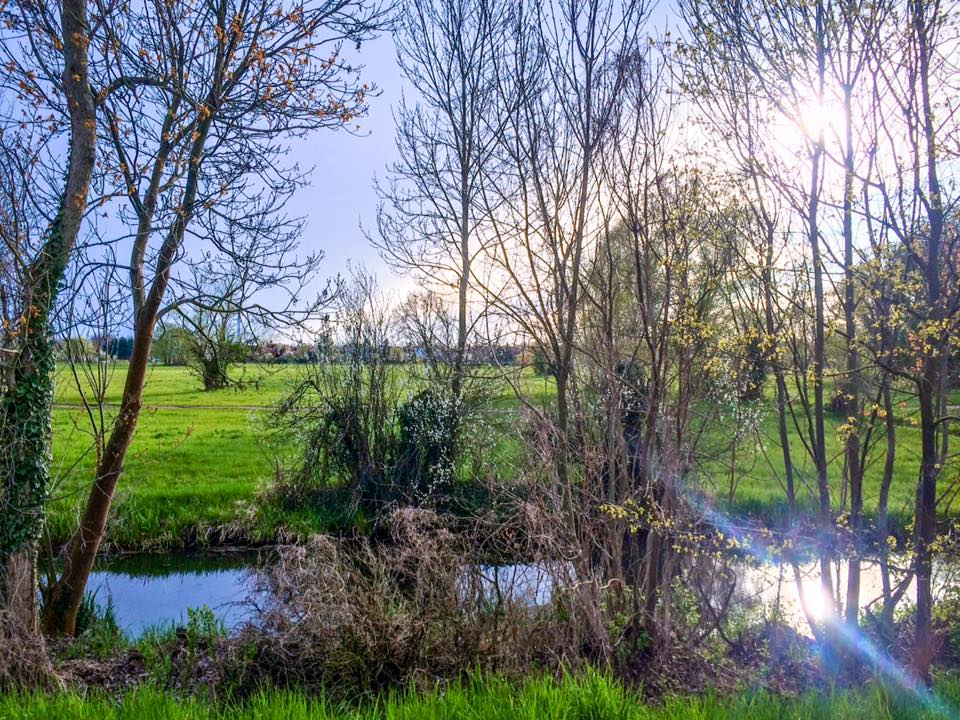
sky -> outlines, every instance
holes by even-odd
[[[326,254],[320,275],[327,277],[345,273],[348,263],[360,264],[376,274],[386,290],[401,291],[411,284],[393,273],[365,237],[359,224],[375,231],[377,199],[373,184],[375,176],[383,179],[387,167],[396,157],[392,108],[398,105],[403,95],[405,84],[397,62],[392,35],[386,34],[364,45],[350,60],[364,66],[363,80],[377,86],[382,94],[369,99],[369,114],[359,121],[361,128],[355,136],[343,131],[320,130],[293,144],[291,158],[306,168],[313,167],[310,184],[298,191],[286,209],[290,215],[302,217],[307,221],[301,243],[304,250],[321,250]]]

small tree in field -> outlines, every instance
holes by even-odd
[[[185,338],[186,364],[192,374],[202,382],[204,391],[224,389],[238,382],[228,375],[232,365],[245,361],[250,356],[250,346],[242,341],[236,333],[231,331],[233,317],[228,313],[199,309],[192,315],[182,315],[186,331]]]

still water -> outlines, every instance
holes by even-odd
[[[209,606],[228,629],[235,629],[254,618],[256,600],[257,570],[269,558],[269,551],[253,552],[210,553],[199,555],[131,555],[103,560],[94,572],[88,587],[100,605],[112,604],[118,623],[128,636],[135,637],[152,627],[184,624],[188,608]],[[751,607],[766,617],[777,616],[803,634],[810,634],[800,596],[815,619],[830,605],[821,590],[819,568],[813,561],[798,566],[800,582],[796,581],[793,565],[732,565],[735,575],[734,601],[742,607]],[[552,575],[539,566],[517,564],[475,567],[464,574],[464,582],[490,599],[500,596],[521,599],[533,606],[549,603],[553,590]],[[882,572],[878,563],[863,561],[861,575],[861,607],[882,596]],[[940,563],[933,585],[941,590],[957,580],[960,570],[956,563]],[[833,581],[842,599],[846,581],[847,562],[834,563]],[[905,596],[909,599],[913,594],[912,586]],[[901,576],[895,571],[893,581]]]
[[[200,555],[131,555],[108,559],[100,563],[92,574],[88,587],[100,606],[112,605],[119,626],[129,637],[137,637],[151,627],[178,625],[187,622],[187,609],[209,606],[228,629],[235,629],[250,619],[253,612],[252,598],[259,559],[258,553],[212,553]]]

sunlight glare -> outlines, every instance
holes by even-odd
[[[816,139],[822,133],[826,134],[831,130],[838,130],[842,125],[842,114],[838,112],[836,108],[832,108],[827,104],[814,98],[801,104],[798,110],[796,121],[802,132],[810,139]]]
[[[782,147],[791,152],[796,152],[809,143],[818,139],[822,133],[827,142],[841,135],[845,129],[845,117],[842,103],[828,99],[819,99],[812,93],[808,98],[800,99],[792,111],[775,124],[777,137]]]
[[[825,620],[831,612],[832,604],[832,600],[825,592],[819,582],[804,582],[801,589],[802,596],[801,600],[814,620],[821,621]]]

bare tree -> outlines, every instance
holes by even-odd
[[[591,334],[585,331],[580,347],[592,366],[600,371],[603,384],[613,386],[602,394],[618,400],[606,414],[608,424],[619,417],[622,428],[604,433],[624,440],[622,449],[610,448],[604,454],[612,465],[606,476],[619,484],[606,492],[616,503],[635,502],[648,513],[638,541],[628,537],[624,542],[632,556],[625,565],[627,582],[635,587],[634,634],[644,633],[661,645],[668,636],[669,598],[674,566],[673,529],[698,520],[691,510],[691,492],[703,443],[703,429],[725,405],[717,398],[731,394],[734,370],[719,358],[724,352],[711,330],[723,323],[721,296],[736,255],[733,229],[739,222],[735,204],[709,188],[716,180],[685,162],[690,155],[685,139],[672,131],[680,112],[672,85],[671,53],[646,51],[630,58],[628,81],[603,160],[603,181],[608,193],[605,233],[593,256],[591,278],[584,291],[590,305],[600,311],[599,353],[586,343]]]
[[[845,621],[854,629],[861,609],[858,554],[863,532],[863,477],[873,448],[885,439],[885,464],[877,510],[885,541],[887,508],[896,447],[891,384],[895,378],[910,379],[920,401],[923,444],[917,511],[916,571],[929,570],[929,545],[935,534],[937,469],[947,456],[942,416],[945,359],[938,351],[955,330],[952,295],[944,292],[950,244],[941,213],[949,206],[940,181],[942,138],[956,138],[955,112],[950,107],[956,91],[945,77],[958,39],[942,25],[949,16],[938,3],[883,3],[871,6],[835,0],[759,7],[688,2],[683,6],[691,32],[690,70],[695,93],[736,158],[736,170],[754,184],[753,201],[769,229],[768,236],[791,231],[790,215],[804,219],[811,285],[793,299],[767,290],[767,329],[777,331],[789,353],[778,353],[794,386],[788,405],[786,389],[778,379],[781,439],[788,476],[788,500],[795,510],[794,482],[784,418],[788,409],[801,442],[816,467],[822,531],[831,530],[832,499],[826,448],[824,382],[837,378],[837,408],[846,418],[836,428],[844,446],[840,508],[849,496],[849,515],[855,545],[847,576]],[[810,181],[805,188],[796,183],[797,169],[789,162],[784,135],[769,131],[768,116],[794,122],[803,134]],[[914,664],[920,676],[927,677],[931,647],[928,612],[932,602],[927,581],[918,582],[918,625]],[[837,337],[844,349],[842,364],[828,369],[826,349],[833,308],[839,319]],[[823,593],[839,606],[840,590],[834,591],[827,563],[822,562]],[[897,588],[885,587],[885,613],[910,582],[905,576]],[[930,342],[914,342],[909,359],[901,354],[903,332]],[[830,126],[830,106],[835,102],[843,119]],[[776,203],[793,211],[778,216],[765,210]],[[931,111],[939,93],[946,110],[938,115]],[[766,287],[778,270],[763,270]],[[860,653],[856,643],[848,643],[845,652]],[[923,121],[935,114],[939,122]]]
[[[497,151],[497,138],[505,120],[494,74],[504,41],[507,7],[490,0],[410,0],[404,4],[395,36],[399,66],[418,95],[413,106],[403,102],[396,112],[399,159],[389,168],[387,184],[377,186],[381,201],[378,217],[378,235],[372,240],[394,266],[413,273],[440,298],[451,288],[456,295],[456,335],[439,348],[435,336],[428,348],[440,350],[452,367],[449,380],[455,407],[462,401],[469,343],[476,340],[475,324],[483,311],[478,307],[481,297],[472,284],[473,265],[483,250],[485,208],[481,198],[481,184],[492,182]]]
[[[683,4],[694,45],[699,50],[691,65],[704,56],[704,75],[717,82],[717,94],[736,93],[745,89],[759,100],[759,108],[800,125],[805,154],[802,167],[785,167],[782,161],[762,166],[749,159],[748,170],[759,170],[769,189],[779,193],[804,225],[810,282],[806,297],[810,300],[799,333],[792,344],[794,357],[799,361],[792,374],[803,415],[802,426],[794,419],[815,468],[821,532],[827,537],[833,525],[827,449],[825,386],[827,323],[825,287],[826,263],[825,257],[823,204],[827,133],[823,125],[811,126],[806,121],[807,106],[821,104],[826,96],[830,2],[818,2],[810,4],[787,3],[762,13],[747,5],[711,6],[707,3],[691,2]],[[825,598],[835,598],[830,566],[831,544],[827,540],[820,549],[821,591]],[[732,133],[734,141],[757,141],[755,133]],[[740,121],[736,110],[723,116],[727,123]],[[769,134],[767,140],[780,145],[783,139]],[[795,180],[807,172],[807,185]]]
[[[176,268],[185,259],[185,237],[199,219],[242,230],[244,239],[259,244],[263,268],[288,266],[292,249],[287,223],[279,213],[287,196],[304,180],[303,172],[282,162],[286,140],[313,130],[344,127],[365,111],[368,88],[341,56],[343,43],[359,43],[372,36],[384,18],[382,5],[364,0],[319,0],[288,7],[277,0],[216,0],[204,3],[151,1],[130,10],[121,29],[112,30],[111,41],[122,50],[108,80],[121,89],[104,108],[106,138],[111,151],[107,163],[129,208],[124,215],[131,228],[129,269],[135,346],[126,374],[121,404],[78,527],[65,552],[63,573],[51,591],[44,621],[47,631],[72,634],[86,582],[104,535],[110,506],[138,420],[155,327],[166,306],[188,302]],[[223,231],[210,240],[222,259],[251,255],[251,244],[233,246],[216,239],[232,237]],[[131,91],[119,77],[143,77],[142,89]]]
[[[579,536],[578,481],[575,454],[579,400],[575,366],[585,264],[602,226],[597,208],[600,200],[599,162],[625,84],[624,59],[635,50],[646,7],[636,1],[617,6],[599,0],[595,2],[520,6],[511,18],[511,38],[496,71],[507,122],[497,135],[504,168],[495,181],[481,185],[489,217],[486,274],[475,273],[492,308],[544,356],[557,385],[555,414],[548,418],[531,406],[550,428],[551,445],[549,465],[554,477],[567,532],[572,541]],[[589,641],[602,658],[609,650],[599,624],[599,586],[590,580],[589,552],[585,547],[577,569],[585,581],[581,588],[588,611]]]
[[[938,502],[937,484],[948,455],[949,419],[945,409],[950,339],[956,335],[960,321],[960,294],[958,290],[957,259],[960,254],[960,231],[955,219],[960,198],[944,178],[950,175],[950,154],[955,155],[960,133],[956,109],[955,62],[960,40],[952,23],[955,13],[935,0],[913,0],[904,5],[892,3],[873,67],[883,105],[875,109],[870,120],[879,135],[878,160],[869,176],[869,212],[880,232],[893,234],[898,243],[902,269],[899,288],[907,288],[899,311],[909,318],[909,344],[913,362],[906,375],[915,386],[919,405],[921,444],[920,470],[916,499],[914,547],[917,582],[917,606],[913,658],[914,671],[927,681],[936,646],[931,623],[933,610],[932,561],[937,530]]]
[[[598,162],[625,80],[621,65],[625,54],[634,50],[645,11],[641,3],[630,3],[621,9],[601,1],[582,4],[572,3],[526,8],[515,17],[511,52],[498,71],[504,97],[518,98],[500,137],[500,149],[509,165],[498,187],[484,187],[485,201],[491,212],[491,242],[487,256],[495,269],[484,286],[491,303],[543,351],[556,379],[558,452],[556,470],[568,510],[572,511],[572,479],[568,459],[573,429],[572,410],[576,340],[584,257],[597,232]]]

